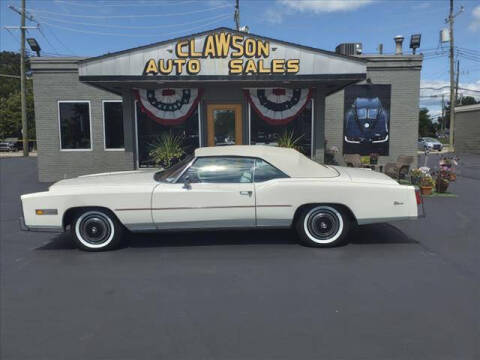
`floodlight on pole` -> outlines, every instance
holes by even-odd
[[[421,34],[415,34],[411,35],[410,43],[410,47],[413,51],[413,55],[414,54],[416,53],[416,49],[420,47],[421,41]]]
[[[28,38],[26,39],[32,51],[35,51],[38,57],[40,57],[40,50],[41,50],[40,46],[35,38]]]

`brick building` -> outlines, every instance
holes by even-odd
[[[63,178],[98,172],[130,170],[154,165],[149,152],[165,137],[175,137],[181,141],[187,154],[200,146],[218,146],[228,144],[276,144],[289,137],[296,140],[301,152],[319,162],[323,162],[326,148],[336,147],[339,151],[337,157],[341,163],[342,154],[355,153],[363,154],[378,153],[380,163],[392,162],[400,155],[416,155],[421,55],[345,55],[245,33],[226,28],[220,28],[202,33],[92,58],[32,58],[32,64],[40,181],[53,181]]]

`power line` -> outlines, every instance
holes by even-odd
[[[22,43],[21,42],[21,40],[15,37],[11,31],[7,28],[4,28],[12,37],[15,41],[16,42]]]
[[[420,90],[429,90],[440,91],[442,90],[450,87],[450,85],[446,85],[441,87],[436,88],[432,87],[421,87]],[[480,93],[480,90],[464,88],[462,87],[458,87],[459,90],[469,91],[472,92],[476,92]]]
[[[54,51],[55,53],[59,54],[56,48],[48,39],[40,28],[40,27],[38,28],[40,35],[41,33],[41,35],[46,41]]]
[[[183,4],[181,5],[197,2],[194,0],[185,1],[181,2],[177,1],[157,1],[159,2],[151,1],[148,2],[148,6],[155,6],[174,5]],[[110,4],[105,2],[100,6],[105,7],[132,7],[140,5],[134,2],[130,3],[126,2],[116,3],[112,3]],[[56,3],[62,3],[70,5],[87,7],[91,7],[98,8],[98,4],[79,3],[72,1],[56,0]]]
[[[77,29],[50,23],[44,21],[43,23],[50,26],[69,31],[81,33],[101,35],[114,36],[137,37],[153,36],[150,34],[137,34],[115,33],[102,32],[94,31]],[[179,34],[203,28],[204,26],[213,24],[225,19],[218,19],[211,22],[205,23],[195,27],[174,32],[166,33],[161,34],[165,36]]]
[[[457,53],[458,56],[462,58],[466,59],[473,62],[480,62],[480,58],[479,57],[475,57],[462,53]]]
[[[469,52],[475,54],[480,55],[480,50],[475,50],[467,48],[461,47],[456,46],[456,48],[466,52]]]
[[[203,18],[198,20],[184,23],[166,24],[154,26],[126,26],[120,25],[104,24],[85,22],[78,22],[67,20],[58,19],[49,17],[45,17],[37,14],[37,18],[50,21],[65,23],[71,24],[92,26],[113,28],[124,29],[155,29],[169,27],[174,27],[195,24],[203,22],[208,19]],[[232,15],[225,13],[216,16],[209,19],[213,20],[217,19],[230,17]]]
[[[185,12],[173,13],[151,14],[127,15],[79,15],[75,14],[59,13],[46,10],[36,9],[26,9],[30,12],[33,12],[35,15],[43,13],[52,15],[72,17],[82,18],[103,19],[119,19],[136,18],[159,17],[166,17],[187,15],[199,13],[224,8],[229,8],[231,5],[223,5],[215,7],[208,7],[200,9]]]
[[[50,30],[47,26],[45,29],[51,33],[58,43],[59,43],[71,54],[75,55],[75,52],[68,46],[58,37],[57,36],[53,30]]]

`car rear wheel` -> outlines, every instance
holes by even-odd
[[[333,206],[328,205],[317,205],[303,210],[297,220],[295,226],[301,243],[306,246],[315,247],[332,247],[342,245],[346,242],[346,236],[350,227],[350,220],[343,210]]]
[[[90,251],[99,251],[110,250],[118,247],[121,243],[123,232],[123,227],[113,215],[107,211],[94,209],[96,210],[87,210],[79,213],[72,222],[71,230],[75,243],[80,249]]]

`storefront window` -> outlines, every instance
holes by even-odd
[[[301,112],[295,118],[284,124],[274,125],[263,120],[257,112],[251,109],[251,121],[250,125],[251,137],[251,145],[262,145],[281,146],[286,143],[293,143],[303,153],[309,157],[311,156],[312,134],[311,135],[312,125],[312,112],[311,101],[309,101]]]
[[[123,116],[122,101],[104,101],[103,104],[104,128],[105,136],[105,149],[124,149],[124,135],[123,120]]]
[[[157,166],[149,153],[157,146],[162,136],[166,136],[178,139],[182,142],[182,148],[184,152],[182,158],[193,153],[195,149],[199,147],[199,131],[198,108],[195,109],[189,117],[179,124],[169,126],[160,123],[150,118],[146,113],[142,112],[140,105],[137,103],[136,111],[137,115],[138,154],[139,167],[152,167]]]
[[[59,124],[60,130],[61,150],[91,150],[90,117],[90,102],[86,101],[63,101],[58,103],[59,113]]]

